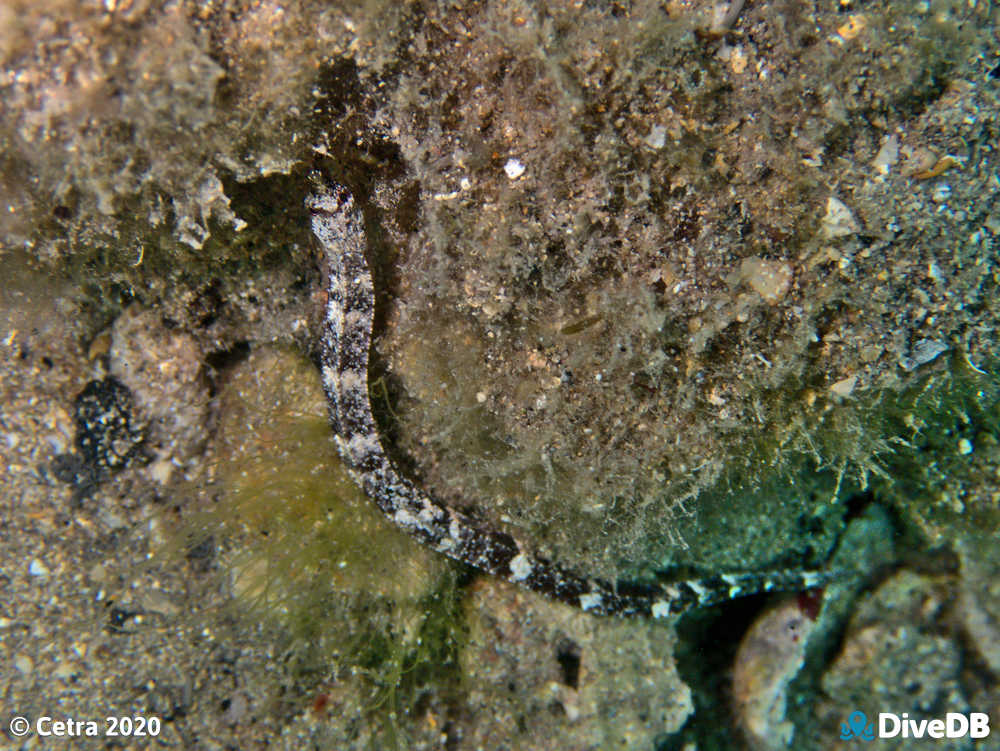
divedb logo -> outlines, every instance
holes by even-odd
[[[850,714],[846,722],[841,723],[840,739],[845,740],[853,739],[871,741],[877,738],[922,738],[927,737],[935,739],[968,737],[972,739],[986,738],[990,734],[989,717],[986,713],[973,712],[967,714],[948,712],[944,718],[912,720],[907,713],[897,714],[885,712],[878,713],[877,728],[875,722],[870,722],[864,712],[856,710]]]

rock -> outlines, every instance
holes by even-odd
[[[145,425],[135,414],[133,396],[129,389],[114,376],[88,382],[74,400],[75,436],[76,452],[69,454],[58,454],[53,461],[53,471],[56,477],[74,486],[76,499],[86,497],[93,488],[116,472],[144,459]]]
[[[13,662],[14,667],[23,675],[29,675],[33,670],[34,664],[32,660],[29,656],[23,654],[19,654],[14,657]]]
[[[784,297],[790,286],[792,278],[792,269],[787,263],[763,259],[756,256],[742,260],[740,271],[742,277],[764,300],[773,305]]]
[[[561,751],[615,748],[651,749],[659,738],[677,731],[693,711],[691,692],[678,675],[673,657],[674,633],[670,625],[640,621],[595,618],[493,578],[477,581],[467,607],[470,635],[460,658],[469,708],[477,721],[464,729],[469,748],[549,748],[553,738],[558,738]]]
[[[973,647],[994,673],[1000,674],[1000,554],[997,550],[996,541],[991,534],[984,538],[963,539],[959,544],[960,568],[960,591],[958,611],[965,630]]]
[[[849,208],[842,201],[831,195],[827,202],[827,210],[822,221],[822,235],[828,239],[834,239],[855,234],[860,231],[860,226]]]
[[[131,390],[138,408],[150,421],[150,438],[161,457],[170,456],[181,462],[195,455],[203,448],[208,433],[207,425],[209,394],[202,367],[202,353],[194,338],[184,332],[168,329],[158,314],[133,305],[120,315],[112,327],[110,365],[112,374]]]
[[[793,740],[794,727],[786,718],[787,694],[789,685],[803,665],[806,646],[814,624],[812,614],[800,598],[792,598],[769,609],[756,620],[741,642],[733,668],[732,689],[732,701],[736,720],[750,746],[755,749],[779,749],[787,747]]]
[[[947,614],[953,595],[953,588],[946,578],[926,576],[904,570],[890,578],[860,603],[849,625],[840,651],[821,679],[825,697],[816,707],[817,723],[809,729],[815,743],[831,749],[854,749],[856,740],[840,738],[841,725],[855,712],[863,712],[870,723],[882,712],[906,713],[914,720],[942,718],[945,712],[968,712],[971,708],[961,685],[962,650],[954,634],[949,631]],[[966,748],[967,739],[932,741],[934,748]],[[874,749],[898,748],[898,739],[877,739],[864,747]]]

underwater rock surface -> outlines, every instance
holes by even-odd
[[[471,590],[454,569],[394,581],[369,602],[374,615],[332,605],[327,622],[359,627],[337,666],[283,643],[279,624],[195,626],[197,613],[232,591],[259,592],[261,562],[213,579],[231,560],[233,538],[213,527],[213,544],[152,574],[145,554],[170,547],[192,511],[238,490],[281,499],[281,449],[264,473],[267,439],[290,434],[249,420],[225,384],[249,377],[246,362],[281,373],[275,352],[314,347],[323,290],[302,204],[314,166],[351,185],[365,206],[379,298],[376,384],[383,431],[415,478],[437,495],[533,541],[542,553],[588,571],[635,575],[677,565],[696,572],[823,564],[859,506],[884,506],[896,520],[901,558],[924,560],[929,549],[954,552],[959,565],[917,574],[922,592],[958,591],[945,636],[875,608],[852,622],[822,681],[840,698],[874,669],[855,658],[869,632],[927,651],[934,679],[973,706],[996,706],[995,556],[985,554],[1000,522],[998,354],[998,8],[984,2],[824,4],[664,3],[259,3],[115,2],[76,4],[53,0],[0,8],[0,109],[3,287],[4,470],[8,475],[2,571],[13,571],[2,657],[30,669],[0,677],[5,696],[30,696],[40,712],[76,679],[117,707],[134,706],[121,676],[138,663],[148,706],[170,709],[172,741],[246,745],[326,737],[339,747],[431,747],[445,738],[498,737],[500,726],[469,721],[460,686],[476,671],[461,633],[476,623],[463,598],[500,608],[507,595],[479,582]],[[72,398],[111,370],[128,383],[164,461],[125,466],[72,516],[47,467],[73,444]],[[661,696],[663,733],[673,731],[689,713],[664,651]],[[849,704],[838,698],[817,736],[795,727],[796,743],[828,748]],[[191,616],[164,658],[151,623],[178,609]],[[877,652],[886,675],[908,675],[917,668],[891,648]],[[544,637],[524,660],[550,669],[559,645]],[[122,364],[144,358],[161,370],[128,382]],[[695,743],[704,707],[694,691],[685,738]],[[403,587],[420,602],[401,617],[392,604]],[[118,631],[84,639],[79,624],[97,620]],[[652,726],[628,736],[644,747],[656,747]],[[615,678],[639,686],[644,674],[637,663]],[[47,687],[37,676],[60,668],[65,682]],[[406,684],[409,667],[444,666]],[[236,551],[252,555],[267,548],[242,539]],[[41,618],[41,602],[73,602]],[[193,667],[190,680],[167,669],[169,662]],[[510,713],[529,698],[496,699]],[[749,615],[726,636],[734,649]]]

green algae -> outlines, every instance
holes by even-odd
[[[390,523],[354,484],[338,458],[317,371],[311,362],[289,348],[262,348],[228,372],[220,394],[220,421],[213,451],[217,456],[212,504],[189,515],[186,524],[188,546],[208,540],[218,541],[220,567],[230,582],[233,598],[231,610],[239,624],[262,624],[274,633],[306,704],[310,685],[317,692],[333,674],[354,682],[357,697],[372,728],[380,728],[383,747],[394,747],[393,736],[406,734],[401,719],[425,693],[437,697],[447,693],[460,633],[458,570],[446,559],[424,548]]]

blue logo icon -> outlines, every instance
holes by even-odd
[[[867,741],[871,741],[875,739],[874,723],[869,723],[865,713],[856,710],[849,715],[847,722],[841,724],[840,739],[845,740],[854,738]]]

